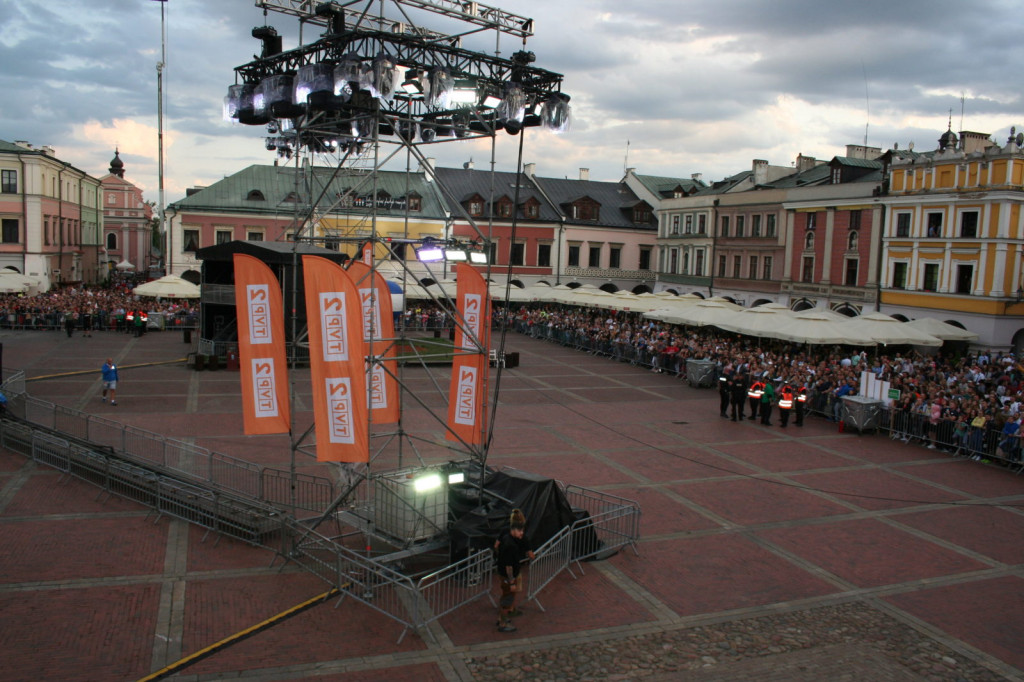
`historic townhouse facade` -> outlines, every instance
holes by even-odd
[[[98,265],[99,280],[106,279],[119,264],[123,269],[137,272],[148,273],[151,265],[156,265],[152,252],[152,226],[153,208],[144,201],[142,190],[124,178],[125,172],[124,162],[119,158],[119,153],[116,149],[107,174],[100,178],[102,189],[103,236]]]
[[[0,140],[0,268],[13,267],[22,273],[40,278],[45,288],[78,282],[95,283],[99,278],[100,232],[102,223],[100,181],[68,163],[58,159],[51,147],[36,147],[25,141],[9,142]]]
[[[921,153],[910,150],[892,150],[889,192],[881,201],[886,211],[881,293],[882,312],[907,318],[930,316],[953,321],[980,335],[982,345],[1024,348],[1024,275],[1024,217],[1020,208],[1024,200],[1024,152],[1021,147],[1022,139],[1014,130],[1002,147],[981,133],[963,132],[959,138],[949,129],[941,136],[937,150]]]

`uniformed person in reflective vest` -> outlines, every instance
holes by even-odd
[[[787,381],[781,389],[778,404],[780,412],[780,425],[783,429],[787,427],[789,416],[794,407],[794,391]]]
[[[808,388],[805,383],[801,383],[794,393],[796,393],[794,410],[795,412],[795,426],[802,427],[808,394]]]
[[[759,407],[761,404],[765,386],[764,382],[755,376],[752,376],[752,382],[747,391],[751,412],[749,419],[754,420],[758,419]]]
[[[731,370],[724,371],[719,378],[720,404],[720,416],[724,418],[728,418],[728,412],[731,396],[732,385],[734,377]]]
[[[126,320],[125,331],[130,334],[134,332],[135,325],[134,324],[135,317],[135,313],[132,309],[128,309],[126,315]]]

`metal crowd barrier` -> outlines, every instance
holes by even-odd
[[[568,570],[571,576],[576,577],[569,568],[572,557],[574,532],[572,526],[565,526],[534,552],[527,575],[525,600],[535,602],[541,611],[545,610],[538,598],[539,593],[557,576],[564,570]]]
[[[328,479],[307,475],[297,475],[294,498],[291,493],[289,472],[263,467],[220,453],[134,427],[122,425],[110,420],[25,395],[10,412],[28,422],[85,441],[110,448],[124,457],[184,476],[214,488],[270,504],[292,507],[313,512],[323,512],[335,497],[334,485]]]
[[[587,511],[587,515],[577,520],[573,525],[574,549],[574,560],[578,562],[604,554],[613,553],[626,546],[632,547],[633,551],[638,554],[637,548],[640,532],[641,509],[638,503],[618,496],[573,485],[562,487],[569,502],[574,508]]]

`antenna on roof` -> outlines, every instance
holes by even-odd
[[[625,156],[624,163],[624,175],[628,169],[628,158],[630,141],[627,139]]]
[[[964,118],[965,104],[965,91],[962,91],[960,99],[961,107],[961,115],[960,128],[959,132],[963,133],[964,127],[964,123],[963,122]]]
[[[865,86],[866,115],[864,141],[864,147],[867,147],[868,143],[868,137],[870,113],[870,107],[868,83],[864,61],[862,59],[862,70]]]

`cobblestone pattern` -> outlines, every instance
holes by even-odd
[[[818,680],[870,680],[878,682],[902,682],[916,680],[931,682],[994,682],[1008,679],[957,653],[945,645],[863,603],[850,603],[809,610],[651,634],[548,649],[542,649],[466,659],[475,680],[550,682],[599,679],[623,682],[638,680],[653,682],[688,680],[791,682]],[[852,656],[850,646],[865,654]]]

